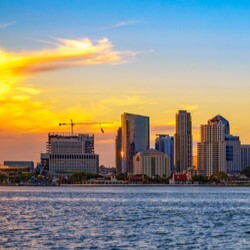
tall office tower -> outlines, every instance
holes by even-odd
[[[241,169],[243,169],[247,167],[250,167],[250,145],[241,145]]]
[[[193,167],[192,164],[192,127],[191,114],[188,112],[184,110],[180,110],[176,115],[176,132],[174,142],[175,140],[175,167],[177,172],[185,170]]]
[[[220,115],[218,115],[213,118],[209,120],[207,125],[201,125],[200,132],[200,141],[197,146],[198,154],[198,170],[205,170],[208,176],[212,175],[219,171],[230,173],[234,173],[240,171],[241,162],[240,155],[240,144],[239,137],[230,135],[230,129],[229,122],[225,118]]]
[[[119,173],[117,174],[122,173],[122,153],[123,155],[122,150],[122,131],[121,127],[119,128],[118,128],[115,142],[116,146],[115,150],[116,156],[116,172]]]
[[[241,143],[239,137],[240,136],[227,135],[225,136],[226,146],[226,172],[230,174],[238,174],[241,170]]]
[[[164,153],[169,157],[170,165],[170,171],[173,172],[174,170],[174,137],[170,136],[166,134],[157,134],[157,137],[155,141],[155,149]]]
[[[99,156],[96,154],[94,154],[94,134],[80,134],[58,133],[49,133],[48,136],[47,148],[47,152],[41,154],[41,162],[42,168],[49,172],[50,176],[66,176],[71,174],[75,172],[94,173],[98,173],[99,163]]]
[[[213,119],[209,120],[207,125],[201,125],[200,132],[200,141],[197,146],[198,154],[197,153],[198,163],[198,170],[204,170],[209,177],[219,171],[226,172],[226,157],[225,159],[226,154],[225,131],[225,126],[222,121],[219,120],[215,123]]]
[[[148,149],[149,149],[150,140],[149,139],[150,135],[149,124],[149,117],[135,114],[133,114],[125,113],[121,115],[122,135],[122,172],[133,173],[133,157],[137,152],[144,151]]]

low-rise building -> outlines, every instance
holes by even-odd
[[[138,152],[133,158],[133,164],[134,168],[133,173],[135,175],[146,175],[150,177],[158,176],[162,177],[166,177],[170,176],[171,173],[170,168],[170,161],[168,156],[162,152],[158,151],[154,149],[150,149],[142,152]]]
[[[134,184],[143,184],[144,180],[144,176],[142,175],[132,175],[134,176],[129,176],[129,183]]]
[[[32,161],[4,161],[4,165],[6,166],[15,167],[22,167],[29,168],[29,172],[34,172],[34,162]]]
[[[2,165],[4,166],[0,166],[0,174],[3,174],[7,176],[7,182],[9,183],[13,183],[17,182],[20,175],[25,172],[28,173],[30,172],[30,168],[28,167],[20,167],[12,166],[8,166]]]
[[[188,181],[188,177],[186,173],[173,173],[172,177],[169,181],[169,184],[186,184]]]
[[[250,166],[250,145],[245,145],[247,144],[243,145],[242,143],[241,148],[241,169],[243,169]]]

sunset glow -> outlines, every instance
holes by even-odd
[[[0,161],[12,158],[39,161],[39,153],[45,150],[48,131],[69,132],[70,126],[58,126],[59,122],[70,122],[70,118],[77,122],[101,122],[112,121],[112,125],[103,125],[104,135],[100,130],[100,125],[86,126],[76,126],[74,131],[95,133],[96,152],[100,154],[100,163],[109,166],[115,165],[114,141],[117,129],[120,125],[120,115],[124,112],[135,113],[150,116],[151,134],[151,146],[154,147],[155,133],[167,133],[171,135],[175,134],[175,114],[180,109],[186,109],[191,112],[193,124],[194,154],[196,154],[196,143],[199,139],[199,127],[212,117],[219,113],[229,120],[233,134],[239,135],[242,143],[250,143],[248,107],[250,106],[249,69],[249,6],[242,8],[230,2],[224,5],[208,2],[204,5],[193,2],[175,4],[170,1],[155,3],[147,1],[142,5],[135,5],[132,0],[125,3],[99,1],[98,6],[87,1],[72,4],[68,1],[45,1],[42,11],[38,2],[28,1],[22,4],[17,1],[13,4],[8,1],[0,1],[0,116],[1,120],[0,131],[1,144],[0,149]],[[233,23],[226,20],[235,20]]]
[[[79,67],[98,64],[111,63],[120,63],[122,59],[118,52],[112,50],[112,44],[105,38],[99,41],[95,44],[88,39],[69,40],[65,39],[57,39],[56,48],[52,49],[45,49],[38,51],[30,51],[16,53],[12,52],[0,51],[0,60],[1,102],[0,113],[2,117],[8,117],[7,123],[2,124],[2,129],[11,130],[23,130],[27,132],[37,132],[42,130],[45,132],[49,128],[53,128],[53,124],[58,123],[59,118],[70,115],[76,118],[85,118],[79,115],[80,110],[70,110],[62,114],[51,111],[51,104],[38,100],[37,96],[46,91],[35,86],[29,86],[25,83],[26,78],[34,74],[66,68]],[[39,125],[35,122],[39,119]]]

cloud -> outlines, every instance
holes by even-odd
[[[108,39],[104,38],[96,42],[94,42],[86,38],[81,39],[56,39],[57,45],[55,48],[29,52],[6,52],[0,49],[0,74],[11,74],[20,75],[31,74],[67,68],[108,63],[121,63],[127,61],[128,57],[132,57],[134,53],[114,51],[112,45]]]
[[[1,126],[1,130],[8,131],[24,131],[29,132],[46,131],[52,128],[58,127],[58,121],[65,119],[65,117],[78,117],[84,113],[81,106],[77,109],[70,107],[66,110],[54,110],[56,99],[51,100],[46,95],[45,90],[37,88],[34,83],[29,85],[25,80],[30,76],[39,73],[66,68],[90,66],[102,64],[109,64],[122,63],[128,60],[129,57],[133,56],[133,52],[115,51],[110,41],[106,38],[95,41],[86,38],[80,39],[65,39],[57,38],[53,47],[34,51],[11,52],[0,48],[0,119],[6,121]]]
[[[31,80],[39,81],[40,77],[28,80],[26,79],[36,74],[65,68],[80,67],[108,64],[110,65],[124,63],[130,60],[138,53],[129,51],[116,51],[109,40],[105,38],[95,41],[86,38],[80,39],[68,39],[56,38],[51,42],[47,42],[44,49],[32,51],[10,51],[0,48],[0,117],[1,121],[0,136],[2,142],[0,146],[0,150],[5,157],[13,156],[13,152],[17,158],[22,159],[31,155],[36,158],[31,160],[38,160],[40,150],[45,148],[45,144],[48,132],[53,131],[70,131],[70,127],[59,127],[58,122],[66,122],[72,118],[76,121],[92,120],[96,118],[96,114],[98,114],[98,121],[106,121],[106,115],[100,118],[105,108],[111,110],[110,115],[112,112],[113,102],[102,103],[97,101],[86,104],[83,97],[80,105],[74,104],[67,104],[59,94],[47,89],[41,89]],[[89,129],[84,126],[75,127],[76,132],[85,131],[96,132],[97,150],[107,150],[107,157],[113,148],[114,129],[119,126],[119,122],[115,122],[111,125],[102,124],[105,134],[100,133],[100,125],[90,127]],[[123,99],[127,104],[135,102],[142,102],[139,97],[131,97]],[[103,140],[105,140],[105,148],[103,149]],[[114,101],[119,104],[118,99]],[[39,87],[43,84],[39,82]],[[27,136],[32,139],[27,140]],[[36,140],[31,138],[37,138],[40,140]]]
[[[197,105],[187,105],[181,104],[180,107],[180,109],[185,110],[192,111],[200,109],[199,108],[199,106]]]
[[[152,125],[151,128],[152,130],[157,131],[171,131],[175,130],[175,124],[168,124],[164,125]]]
[[[0,24],[0,29],[3,29],[8,27],[16,23],[15,21],[8,23]]]
[[[140,23],[139,22],[134,20],[129,20],[125,21],[121,21],[113,24],[109,26],[106,26],[99,29],[103,30],[117,28],[121,27],[130,26],[136,24]]]
[[[108,105],[112,104],[113,107],[113,105],[125,107],[127,106],[146,105],[153,104],[155,103],[151,100],[142,95],[124,95],[123,97],[117,98],[119,97],[114,97],[102,100],[102,104],[104,105]]]
[[[120,27],[132,25],[137,23],[139,22],[132,20],[128,20],[130,21],[122,21],[117,23],[112,26],[116,27]]]

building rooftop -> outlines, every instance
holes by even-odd
[[[225,124],[225,132],[226,134],[230,134],[230,126],[228,120],[224,118],[224,117],[219,114],[217,115],[211,119],[210,118],[209,122],[214,123],[220,122],[221,121],[224,126]]]
[[[8,166],[2,165],[4,166],[0,166],[0,170],[28,170],[29,168],[30,167],[18,166]]]

